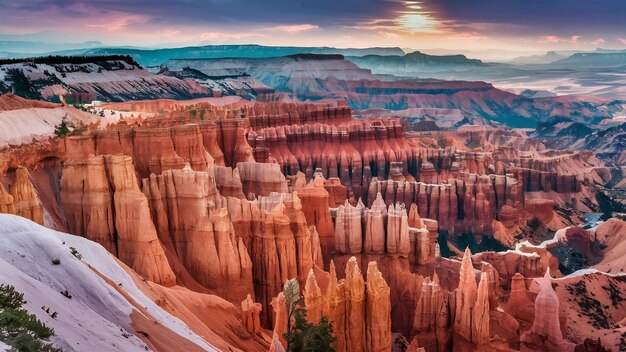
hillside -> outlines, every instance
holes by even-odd
[[[187,99],[208,95],[208,90],[192,81],[187,81],[171,77],[157,76],[145,70],[129,58],[108,60],[112,57],[53,57],[26,61],[22,60],[5,60],[0,63],[0,93],[12,92],[25,98],[58,101],[60,95],[66,96],[74,94],[84,96],[86,100],[120,101],[127,100],[165,98]]]
[[[167,288],[141,279],[138,275],[115,258],[100,245],[83,238],[47,229],[21,217],[2,214],[0,218],[0,282],[9,282],[20,292],[24,293],[27,310],[56,332],[51,342],[65,351],[179,351],[260,350],[259,347],[241,340],[238,346],[227,342],[231,335],[242,333],[236,329],[246,330],[239,321],[232,305],[215,296],[190,292],[178,287]],[[220,314],[220,321],[215,330],[201,322],[194,314]],[[185,303],[190,307],[202,300],[203,311],[193,311],[178,302],[176,297],[185,297]],[[189,326],[193,320],[196,324]]]
[[[0,147],[4,147],[8,144],[16,144],[27,143],[34,139],[40,139],[54,136],[55,127],[59,125],[64,121],[71,127],[78,126],[82,124],[86,125],[100,122],[100,117],[74,108],[70,106],[64,106],[60,104],[56,104],[24,99],[12,94],[5,95],[0,95]]]

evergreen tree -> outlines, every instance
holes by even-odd
[[[13,286],[2,284],[0,287],[0,340],[13,348],[13,351],[26,352],[36,352],[40,351],[49,352],[58,352],[61,350],[56,348],[50,343],[46,341],[54,335],[54,331],[41,322],[35,315],[29,313],[22,307],[26,302],[22,293],[16,291]]]
[[[335,338],[332,334],[332,326],[326,317],[322,317],[321,321],[317,324],[311,324],[306,319],[306,312],[298,283],[295,279],[291,279],[285,284],[283,292],[287,306],[288,320],[288,329],[285,338],[287,342],[287,352],[318,352],[322,351],[329,352],[334,352],[335,350],[333,346]]]
[[[66,121],[65,117],[64,117],[59,125],[55,126],[55,128],[54,132],[56,136],[63,137],[67,135],[71,132]]]

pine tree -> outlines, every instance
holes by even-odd
[[[41,322],[35,315],[29,313],[22,307],[26,302],[23,294],[15,290],[14,286],[2,284],[0,287],[0,340],[17,351],[32,352],[44,351],[45,352],[56,352],[60,351],[47,341],[50,337],[54,335],[54,331]]]
[[[55,126],[55,130],[54,131],[55,135],[60,136],[58,137],[63,137],[67,135],[71,132],[66,121],[65,117],[64,117],[59,125]]]
[[[306,312],[298,283],[295,279],[291,279],[285,284],[283,292],[287,306],[288,320],[288,329],[285,338],[287,342],[287,352],[317,352],[321,351],[330,352],[334,352],[333,344],[335,339],[332,333],[332,326],[326,317],[322,317],[321,321],[317,324],[311,324],[306,319]]]

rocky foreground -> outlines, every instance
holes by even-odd
[[[11,282],[24,292],[34,313],[57,330],[56,343],[68,350],[140,350],[240,350],[245,351],[282,350],[287,320],[283,284],[295,277],[302,288],[308,321],[316,323],[325,315],[333,325],[336,351],[389,351],[393,349],[436,351],[617,351],[626,347],[626,280],[622,255],[626,224],[620,219],[588,223],[583,215],[601,210],[595,192],[612,179],[610,170],[591,151],[551,151],[544,143],[512,130],[467,127],[458,131],[404,133],[400,118],[352,118],[350,108],[338,101],[303,103],[237,101],[213,106],[210,100],[185,102],[171,100],[105,104],[106,111],[123,112],[129,116],[118,121],[90,123],[79,133],[56,139],[43,132],[37,140],[5,145],[0,152],[0,212],[19,215],[50,228],[76,236],[53,231],[13,216],[1,216],[0,246],[0,279]],[[86,308],[95,321],[88,330],[74,327],[88,323],[76,312]],[[60,312],[57,318],[47,317],[40,304]],[[71,253],[70,246],[81,252],[81,260]],[[57,293],[67,290],[72,299]]]

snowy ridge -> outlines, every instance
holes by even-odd
[[[18,216],[0,214],[0,282],[14,285],[18,291],[22,292],[28,302],[25,308],[55,330],[55,335],[52,339],[56,346],[66,351],[144,351],[149,350],[146,344],[134,335],[130,314],[134,311],[140,314],[124,296],[98,275],[96,271],[116,284],[140,306],[144,308],[157,322],[208,351],[217,350],[188,328],[182,321],[163,310],[146,296],[135,284],[130,276],[102,246],[83,238],[50,230]],[[75,247],[84,258],[80,261],[71,254],[70,247]],[[60,259],[60,265],[52,265],[52,259]],[[71,296],[71,300],[60,293],[66,290]],[[50,314],[43,310],[41,306],[50,307]],[[49,315],[55,311],[59,314],[54,319]]]

